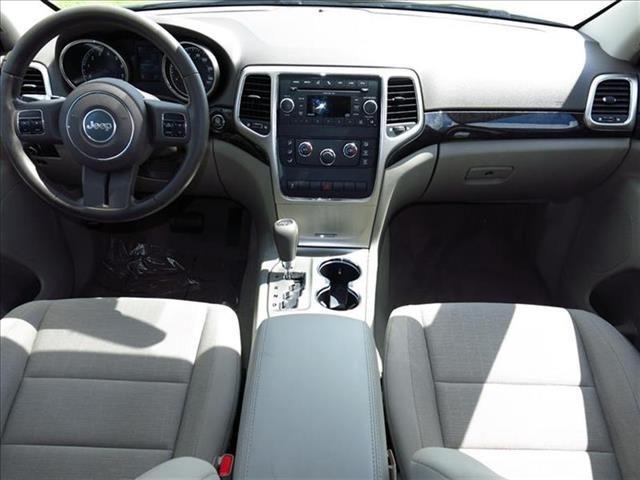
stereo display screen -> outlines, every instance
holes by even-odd
[[[351,113],[351,96],[346,96],[311,95],[307,97],[307,116],[332,117],[343,117],[346,115]]]

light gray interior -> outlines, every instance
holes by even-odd
[[[539,306],[506,304],[432,304],[398,308],[391,316],[387,332],[384,376],[388,421],[401,468],[408,478],[450,479],[465,478],[635,478],[638,474],[639,435],[637,374],[640,357],[618,332],[600,318],[587,312]]]
[[[134,477],[173,457],[192,456],[208,461],[223,453],[229,438],[240,385],[240,337],[235,314],[227,307],[185,301],[124,298],[105,298],[31,302],[10,312],[2,321],[2,477],[31,479],[40,477],[64,479]]]
[[[640,128],[638,81],[640,53],[627,17],[639,7],[624,1],[577,29],[469,15],[346,6],[195,6],[139,12],[181,41],[197,41],[215,56],[220,75],[208,96],[211,125],[201,164],[183,195],[165,209],[132,223],[87,222],[57,209],[34,193],[15,170],[3,144],[0,157],[0,312],[2,318],[2,479],[74,478],[217,479],[217,456],[235,453],[235,478],[346,478],[511,479],[557,478],[633,480],[640,477]],[[282,74],[369,77],[380,80],[379,142],[371,193],[364,198],[313,198],[284,194],[281,185],[279,87]],[[72,94],[61,70],[60,52],[79,37],[135,43],[141,39],[116,22],[108,25],[73,25],[35,55],[32,66],[43,74],[45,94],[39,100]],[[82,193],[82,168],[62,145],[43,146],[34,141],[24,147],[36,170],[68,194]],[[599,126],[590,115],[602,75],[628,78],[633,102],[626,125]],[[35,22],[54,14],[43,2],[33,1],[28,7],[6,2],[1,10],[0,55],[6,55]],[[184,156],[179,148],[157,148],[140,170],[134,187],[136,197],[153,196],[165,186]],[[240,113],[246,79],[255,74],[271,79],[268,133],[248,129]],[[329,310],[318,297],[320,292],[341,293],[319,270],[330,259],[354,264],[360,275],[344,285],[358,300],[346,310]],[[399,134],[387,120],[390,99],[389,78],[406,77],[416,90],[416,121]],[[299,231],[295,259],[284,265],[273,236],[274,221],[293,218]],[[523,122],[511,130],[490,122],[506,113],[534,116],[543,113],[571,116],[570,128]],[[485,116],[450,130],[432,121],[448,115]],[[295,302],[284,306],[282,292],[294,288],[287,271],[305,284]],[[224,116],[225,128],[214,129],[215,113]],[[168,90],[161,100],[182,102]]]

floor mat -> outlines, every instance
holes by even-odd
[[[550,304],[549,294],[534,264],[532,255],[533,221],[540,207],[533,205],[418,205],[401,212],[392,222],[390,233],[390,299],[392,308],[403,305],[437,302],[516,302],[538,304]]]
[[[103,254],[97,265],[95,277],[84,290],[83,296],[136,296],[183,299],[228,305],[233,308],[237,307],[246,263],[250,222],[247,212],[234,203],[222,200],[207,200],[199,199],[178,203],[159,220],[155,219],[140,223],[134,227],[119,227],[108,230]]]

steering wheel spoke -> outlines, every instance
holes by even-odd
[[[182,145],[189,143],[191,127],[189,120],[189,115],[186,106],[182,104],[151,99],[145,101],[148,116],[150,121],[151,129],[150,133],[151,143],[156,146],[171,145]]]
[[[66,98],[57,97],[52,99],[39,100],[27,102],[19,99],[14,100],[15,116],[15,122],[14,126],[16,134],[21,141],[26,142],[44,144],[62,144],[62,137],[60,131],[59,120],[60,110]]]
[[[84,167],[83,170],[82,180],[83,198],[82,202],[84,206],[88,207],[104,209],[124,209],[130,207],[134,202],[133,194],[137,175],[137,168],[128,168],[123,170],[111,172],[103,172]]]

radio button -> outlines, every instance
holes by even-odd
[[[298,152],[300,156],[305,157],[309,157],[313,151],[313,147],[311,143],[309,142],[301,142],[298,146]]]
[[[324,192],[331,192],[333,189],[333,182],[328,181],[325,181],[321,182],[321,190]]]
[[[290,98],[286,97],[281,100],[279,105],[282,112],[286,114],[293,112],[295,105],[294,101]]]
[[[343,154],[346,158],[351,159],[357,156],[358,152],[358,147],[355,143],[351,142],[346,144],[345,144],[343,148]]]
[[[372,115],[376,113],[378,110],[378,105],[376,101],[374,100],[368,100],[366,101],[365,101],[362,107],[363,112],[368,115]]]
[[[328,167],[333,165],[335,163],[336,159],[336,155],[333,149],[328,148],[324,148],[320,153],[319,159],[320,159],[321,164]]]

